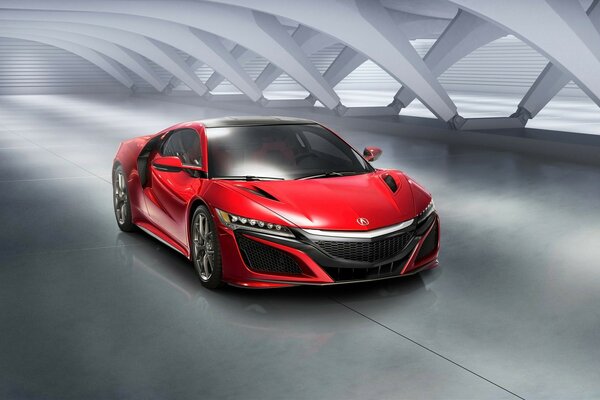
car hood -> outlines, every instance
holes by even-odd
[[[416,214],[411,186],[406,176],[397,171],[376,171],[376,172],[352,176],[320,178],[305,180],[230,182],[232,188],[272,211],[298,227],[305,228],[331,230],[371,230],[399,223],[413,218]],[[385,175],[391,175],[398,189],[394,192],[384,180]],[[368,220],[367,226],[358,223],[359,217]]]

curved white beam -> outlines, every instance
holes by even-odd
[[[327,82],[334,87],[339,83],[347,76],[366,61],[367,57],[362,54],[357,52],[350,47],[346,46],[340,53],[328,68],[323,75]]]
[[[444,19],[452,19],[456,14],[458,8],[450,3],[437,0],[381,0],[381,3],[386,7],[390,9],[425,17]]]
[[[339,98],[332,88],[328,85],[309,59],[285,29],[273,15],[259,12],[252,12],[255,22],[261,30],[268,34],[269,38],[277,43],[280,49],[285,49],[286,53],[292,56],[294,62],[283,64],[274,60],[280,50],[272,49],[267,59],[277,65],[312,94],[326,107],[331,109],[340,108],[341,104]],[[310,82],[310,87],[303,83],[304,82]],[[264,56],[265,53],[258,53]],[[244,44],[245,47],[252,49]]]
[[[424,62],[430,69],[434,76],[438,77],[455,63],[478,48],[505,35],[505,31],[493,24],[463,10],[459,10],[455,17],[429,50],[424,58]],[[403,86],[395,95],[393,104],[403,108],[408,106],[416,97],[415,93],[407,87]]]
[[[398,11],[391,10],[390,13],[392,17],[409,39],[437,39],[447,27],[451,20],[446,18],[439,18],[429,17]]]
[[[346,46],[342,50],[323,74],[323,78],[326,80],[328,84],[334,87],[361,65],[365,62],[368,58],[361,53],[359,53],[350,47]],[[305,99],[309,102],[314,103],[316,99],[311,94]],[[395,114],[399,113],[399,109],[395,110]]]
[[[59,39],[51,38],[36,34],[2,31],[0,36],[28,40],[43,43],[60,48],[79,56],[96,65],[122,84],[131,89],[134,85],[134,83],[124,70],[115,62],[111,59],[101,55],[87,47],[82,46],[75,43]]]
[[[2,2],[2,8],[7,9],[82,11],[96,13],[112,13],[103,15],[95,14],[90,17],[100,17],[93,23],[105,26],[112,26],[121,14],[153,18],[147,25],[139,26],[130,22],[127,27],[119,25],[120,29],[130,30],[160,40],[163,35],[170,36],[169,32],[159,30],[166,25],[156,23],[169,21],[195,28],[220,36],[237,43],[258,54],[277,65],[315,96],[327,107],[333,109],[339,105],[339,97],[326,82],[285,29],[274,16],[255,12],[246,8],[192,1],[175,1],[167,2],[135,0],[126,2],[113,0],[105,0],[101,2],[84,2],[73,0],[33,0],[26,2],[7,0]],[[182,49],[185,44],[179,39],[171,44]]]
[[[250,2],[246,0],[210,0],[216,3],[234,5],[267,12],[291,19],[336,38],[367,56],[397,80],[414,91],[422,102],[438,117],[446,121],[452,120],[456,115],[456,107],[443,88],[431,73],[412,45],[385,8],[378,1],[360,0],[349,0],[345,1],[327,0],[282,1],[278,0],[257,0]]]
[[[489,0],[449,0],[460,7],[502,26],[542,53],[554,64],[570,74],[581,89],[595,102],[600,105],[600,39],[600,35],[593,25],[578,1],[554,0],[504,0],[500,7],[497,1]]]
[[[292,35],[293,38],[306,55],[311,55],[317,51],[336,43],[337,41],[329,36],[302,25],[299,25]],[[256,81],[257,85],[263,90],[265,89],[282,74],[283,71],[279,68],[271,63],[269,63],[264,69],[258,77]]]
[[[238,63],[243,66],[247,62],[256,56],[254,53],[246,49],[238,44],[230,51],[231,55],[235,58]],[[216,71],[214,71],[206,82],[206,86],[211,90],[213,90],[222,83],[226,79],[221,74]]]
[[[520,102],[517,111],[513,116],[528,119],[534,118],[548,103],[572,78],[570,74],[565,72],[560,68],[550,62],[546,66],[542,72]],[[600,32],[600,0],[595,0],[590,6],[587,11],[589,17],[596,30]]]
[[[63,31],[86,35],[113,42],[136,52],[151,60],[174,75],[183,82],[193,91],[201,96],[208,94],[208,89],[173,48],[155,42],[144,36],[124,30],[73,22],[79,20],[70,13],[62,12],[51,13],[42,11],[25,11],[3,10],[0,14],[0,21],[21,21],[25,22],[34,21],[46,22],[51,26],[59,26]]]
[[[258,101],[263,97],[262,92],[249,75],[245,72],[243,68],[225,47],[221,41],[216,35],[193,28],[186,28],[180,25],[168,22],[166,24],[180,26],[179,32],[169,31],[173,38],[173,44],[183,41],[178,47],[198,59],[210,66],[213,70],[217,71],[253,101]],[[192,40],[187,33],[187,29],[200,40]]]
[[[191,56],[188,56],[186,63],[190,68],[192,71],[196,71],[199,68],[204,65],[204,62],[195,58]],[[179,85],[182,82],[175,76],[173,76],[169,81],[168,86],[169,86],[168,90],[169,90]],[[208,86],[206,85],[208,89],[211,90]]]
[[[0,32],[4,33],[6,32],[27,33],[36,34],[42,36],[67,41],[85,47],[114,60],[120,63],[138,75],[158,91],[162,91],[166,85],[144,60],[135,53],[121,47],[111,42],[85,35],[76,34],[55,29],[50,29],[44,28],[45,24],[40,25],[35,22],[28,22],[25,27],[21,22],[7,21],[0,26]]]

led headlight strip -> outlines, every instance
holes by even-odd
[[[431,200],[431,201],[428,205],[417,217],[417,218],[419,222],[424,220],[430,216],[435,210],[435,205],[433,200]]]
[[[222,223],[231,229],[242,229],[266,233],[281,236],[294,237],[293,233],[286,227],[281,225],[241,216],[235,215],[219,209],[215,209],[219,218]]]

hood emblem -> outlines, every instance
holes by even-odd
[[[357,218],[357,223],[362,226],[366,226],[370,224],[369,223],[368,219],[364,218]]]

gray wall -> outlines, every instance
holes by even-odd
[[[40,43],[16,39],[0,37],[0,94],[31,94],[54,93],[89,92],[111,92],[125,89],[123,86],[102,70],[84,59],[61,49]]]

